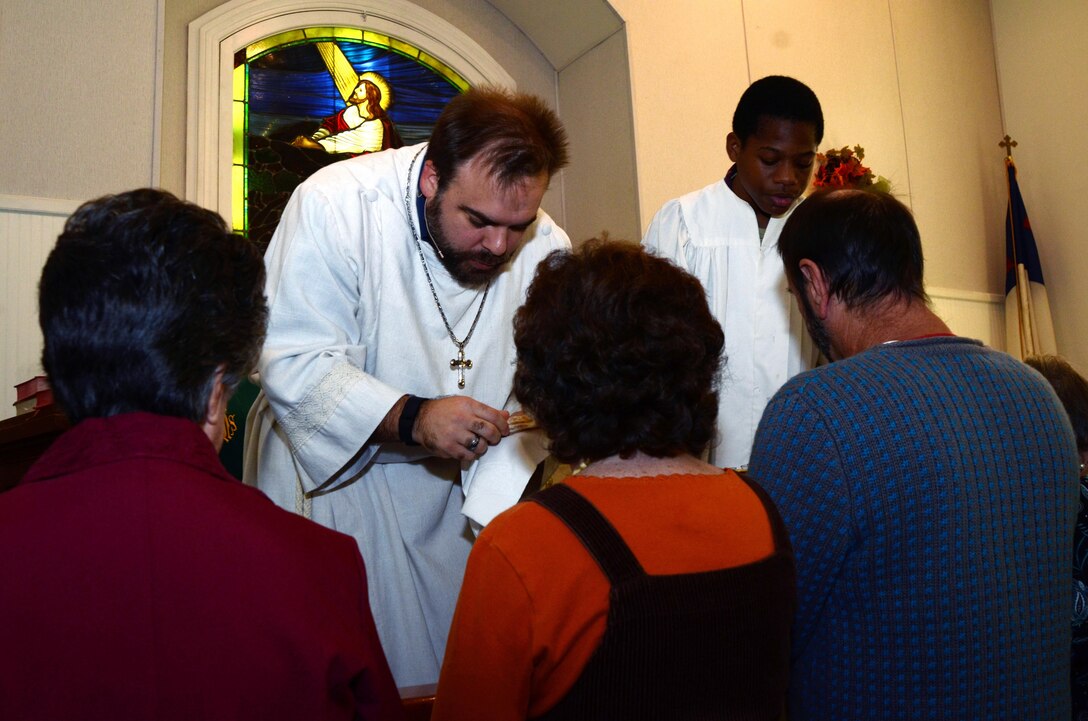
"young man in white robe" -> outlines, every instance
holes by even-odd
[[[441,114],[429,143],[359,157],[330,165],[299,186],[288,204],[266,254],[270,325],[260,364],[261,390],[247,424],[245,476],[280,504],[357,538],[367,565],[373,614],[398,687],[436,682],[472,536],[469,520],[480,526],[518,500],[537,463],[547,454],[536,431],[509,436],[508,416],[517,406],[511,391],[515,357],[511,321],[540,260],[552,251],[570,249],[568,237],[538,206],[552,176],[567,163],[566,137],[559,119],[538,98],[491,89],[474,89],[454,99]]]
[[[782,263],[776,249],[780,230],[807,187],[823,132],[822,110],[815,94],[805,84],[786,76],[769,76],[752,83],[739,100],[733,119],[733,129],[726,138],[728,156],[734,164],[722,180],[666,203],[656,214],[644,238],[642,245],[695,275],[705,286],[711,310],[726,332],[725,364],[719,393],[718,440],[710,449],[708,461],[719,467],[746,468],[756,428],[769,399],[786,380],[816,363],[819,354],[806,334],[802,317],[788,293]]]

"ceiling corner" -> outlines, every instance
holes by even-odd
[[[623,20],[606,0],[488,0],[491,4],[527,35],[558,72],[569,64],[623,27]]]

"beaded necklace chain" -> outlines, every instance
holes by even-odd
[[[463,340],[458,340],[439,300],[422,248],[421,239],[412,220],[411,197],[412,173],[416,162],[424,150],[420,149],[410,163],[404,200],[407,218],[428,285],[450,339],[457,349],[457,356],[450,360],[450,369],[458,373],[457,387],[462,389],[466,386],[465,371],[473,367],[473,362],[465,356],[464,348],[470,340],[480,318],[490,287],[490,279],[485,287],[476,315],[466,335]],[[436,244],[435,249],[441,254]],[[432,237],[431,242],[435,244]]]

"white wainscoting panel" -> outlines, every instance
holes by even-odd
[[[0,347],[0,420],[14,415],[15,385],[42,373],[40,359],[42,342],[37,317],[37,287],[42,267],[60,232],[68,215],[78,206],[79,202],[18,196],[0,195],[0,265],[3,269],[3,281],[0,287],[0,331],[4,335]]]
[[[926,288],[932,302],[933,310],[947,323],[952,331],[958,335],[978,339],[988,346],[1004,352],[1006,346],[1004,315],[1005,297],[996,294],[940,288]]]

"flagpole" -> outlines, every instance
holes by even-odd
[[[1011,183],[1009,175],[1009,167],[1015,174],[1015,164],[1012,157],[1012,148],[1019,144],[1006,134],[999,146],[1006,150],[1005,162],[1006,166],[1007,206],[1006,223],[1012,238],[1013,269],[1016,285],[1016,293],[1019,335],[1020,355],[1022,359],[1034,354],[1034,341],[1030,316],[1031,307],[1030,292],[1026,270],[1018,258],[1019,244],[1013,216]]]
[[[1021,357],[1057,352],[1054,332],[1038,248],[1022,197],[1017,170],[1010,150],[1017,144],[1007,135],[999,145],[1006,149],[1006,175],[1008,198],[1006,214],[1006,338],[1019,334],[1019,348],[1009,340],[1005,343],[1009,353],[1015,355],[1018,350]],[[1015,285],[1016,299],[1010,297]],[[1015,321],[1009,316],[1012,312],[1017,315]]]
[[[1011,183],[1009,173],[1010,166],[1015,173],[1015,165],[1011,155],[1011,146],[1005,159],[1006,169],[1007,201],[1006,224],[1012,239],[1013,269],[1016,287],[1016,301],[1019,342],[1021,360],[1029,355],[1027,345],[1030,333],[1030,326],[1027,318],[1025,276],[1023,272],[1023,264],[1019,262],[1017,232],[1013,216]],[[1006,136],[1005,143],[1016,144]]]
[[[1021,359],[1026,358],[1031,355],[1036,355],[1038,346],[1034,337],[1034,327],[1029,280],[1026,268],[1023,264],[1016,264],[1017,288],[1017,303],[1020,316],[1019,321],[1021,332],[1020,344],[1021,348]]]

